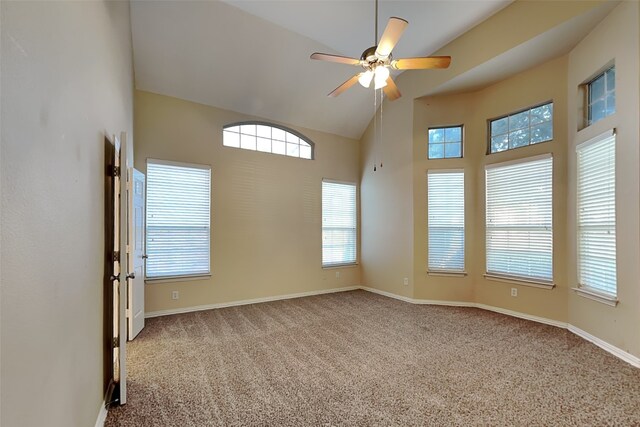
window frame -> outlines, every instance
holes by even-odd
[[[576,276],[577,286],[573,288],[578,294],[587,298],[615,307],[618,302],[618,255],[617,246],[618,238],[617,233],[618,229],[617,212],[617,186],[616,153],[617,140],[616,129],[614,128],[586,141],[577,144],[575,148],[576,154],[576,197],[575,201],[576,205]],[[612,138],[613,162],[613,215],[614,221],[613,228],[615,255],[614,267],[615,271],[615,293],[611,293],[597,287],[582,283],[581,231],[585,227],[581,226],[580,215],[580,151],[599,143],[604,143]]]
[[[555,287],[555,264],[554,259],[555,253],[555,249],[553,244],[555,235],[555,227],[553,222],[554,216],[554,194],[553,189],[554,167],[554,157],[552,153],[547,153],[539,155],[527,157],[509,161],[493,163],[485,165],[485,180],[484,184],[485,190],[485,218],[484,222],[485,232],[485,272],[484,277],[491,280],[509,282],[546,289],[551,289]],[[488,170],[509,166],[512,166],[542,160],[551,160],[551,183],[550,187],[552,191],[551,198],[551,278],[547,279],[539,277],[530,277],[492,271],[489,271],[488,264],[489,251],[488,248],[488,210],[489,202],[488,193],[487,174]]]
[[[487,119],[487,144],[486,155],[492,155],[528,147],[535,146],[545,143],[551,142],[555,139],[554,126],[554,116],[555,108],[553,99],[551,99],[522,109],[511,112],[507,114]],[[529,136],[529,140],[528,144],[519,147],[511,148],[501,151],[492,152],[492,139],[491,124],[496,121],[511,117],[512,116],[544,106],[550,104],[552,105],[553,110],[550,122],[551,122],[552,136],[550,139],[531,144],[531,123],[528,124]],[[507,130],[507,135],[512,131]],[[535,125],[541,124],[539,123]]]
[[[462,167],[458,169],[433,169],[427,170],[426,178],[427,190],[426,192],[427,198],[427,273],[431,275],[458,276],[462,276],[466,275],[466,204],[465,192],[466,186],[466,176],[465,171]],[[430,246],[429,242],[431,234],[431,228],[429,220],[430,213],[429,204],[430,194],[429,177],[431,175],[440,175],[444,174],[462,174],[462,239],[462,269],[443,268],[445,269],[433,268],[430,265],[431,261],[430,254]]]
[[[222,129],[222,146],[226,148],[231,148],[262,153],[291,158],[297,158],[303,160],[315,160],[315,143],[301,133],[295,130],[285,126],[269,122],[252,120],[250,121],[242,121],[225,124]],[[262,151],[257,149],[253,150],[245,148],[226,145],[224,143],[224,137],[225,133],[229,128],[245,126],[247,125],[266,126],[272,128],[278,129],[295,136],[311,147],[311,155],[309,159],[298,156],[293,156],[286,154],[286,140],[285,143],[285,154],[282,154],[273,152],[273,144],[271,151]],[[273,130],[270,140],[273,143]]]
[[[459,124],[457,125],[436,126],[427,128],[427,160],[441,160],[456,159],[460,159],[464,158],[464,124]],[[429,154],[429,149],[431,142],[429,139],[429,131],[434,130],[441,130],[451,129],[453,128],[460,128],[460,132],[461,136],[459,143],[460,143],[460,156],[452,157],[446,157],[445,154],[445,141],[442,142],[443,148],[443,157],[437,157],[431,158]]]
[[[321,203],[321,239],[320,243],[321,255],[321,265],[322,269],[328,269],[346,267],[352,267],[358,265],[359,261],[359,235],[360,231],[359,210],[359,186],[355,182],[336,180],[327,178],[323,178],[321,182],[321,195],[320,193]],[[324,258],[324,245],[323,238],[324,226],[322,220],[323,215],[324,217],[323,194],[324,194],[322,186],[325,183],[354,186],[355,192],[354,204],[355,224],[354,234],[355,242],[355,254],[354,261],[337,263],[325,264],[323,260]]]
[[[208,212],[209,216],[208,237],[207,241],[208,247],[208,271],[189,274],[181,274],[157,276],[149,276],[147,272],[149,262],[145,262],[145,282],[154,283],[158,283],[182,281],[193,280],[200,278],[212,277],[212,264],[211,260],[212,250],[212,225],[211,221],[212,215],[212,169],[211,165],[183,162],[173,161],[151,158],[146,158],[146,175],[145,184],[146,188],[145,195],[145,246],[149,252],[148,236],[149,236],[148,230],[149,224],[148,218],[149,212],[148,204],[149,190],[149,176],[148,169],[150,164],[173,166],[195,169],[206,170],[209,172],[209,191],[208,195],[209,207]]]
[[[607,73],[613,71],[614,75],[614,83],[615,81],[615,63],[609,66],[606,66],[604,70],[596,75],[584,84],[586,91],[586,125],[587,127],[616,113],[615,104],[614,105],[614,111],[610,114],[606,114],[607,108],[607,99],[609,93],[613,93],[615,99],[617,84],[614,84],[614,87],[612,91],[607,90],[608,83],[607,82]],[[592,120],[592,108],[594,103],[591,99],[592,89],[592,84],[601,77],[603,78],[604,82],[603,94],[602,98],[598,98],[596,102],[601,99],[605,102],[605,115],[599,119],[595,121]]]

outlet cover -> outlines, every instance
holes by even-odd
[[[513,297],[517,297],[518,295],[518,289],[516,288],[511,288],[511,296]]]
[[[335,277],[338,278],[340,278],[340,271],[336,271],[335,273]]]
[[[179,291],[172,291],[172,300],[178,300],[179,298]]]
[[[405,277],[403,280],[403,284],[406,286],[410,285],[409,284],[409,279]]]

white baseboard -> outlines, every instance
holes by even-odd
[[[243,300],[212,304],[188,307],[147,312],[145,314],[145,318],[150,318],[169,315],[186,313],[213,309],[230,307],[282,300],[305,297],[324,294],[348,291],[360,289],[360,286],[352,286],[348,287],[345,287],[319,290],[299,293],[282,295]]]
[[[567,323],[518,312],[498,307],[473,302],[457,301],[436,300],[416,299],[399,295],[373,288],[361,286],[360,289],[385,296],[414,304],[435,305],[444,306],[467,307],[478,308],[532,321],[562,328],[567,328]]]
[[[414,304],[435,305],[451,306],[462,307],[476,307],[476,304],[471,302],[454,301],[432,300],[416,299],[395,294],[385,291],[377,289],[364,286],[360,286],[359,289],[385,296],[391,298],[397,299],[406,302]]]
[[[486,310],[514,317],[532,321],[557,327],[565,329],[567,328],[567,323],[551,319],[541,317],[524,313],[514,311],[506,309],[499,307],[492,306],[484,304],[476,303],[475,307]]]
[[[100,406],[97,418],[95,425],[95,427],[103,427],[108,413],[106,407],[106,402],[105,404],[104,400]]]
[[[637,357],[625,351],[606,342],[601,339],[590,334],[573,325],[569,324],[568,326],[568,330],[586,340],[591,342],[597,346],[601,348],[615,356],[636,367],[640,368],[640,358]]]

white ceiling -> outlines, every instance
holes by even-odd
[[[374,0],[278,0],[174,1],[150,1],[136,0],[131,2],[131,12],[136,88],[197,102],[285,123],[359,139],[373,114],[373,92],[357,85],[337,98],[327,98],[326,94],[360,70],[355,67],[309,60],[309,54],[318,51],[359,57],[362,51],[374,44]],[[508,4],[511,0],[459,0],[429,1],[381,0],[379,8],[379,35],[383,31],[389,16],[397,16],[409,20],[409,26],[394,51],[394,57],[424,56],[429,55]]]

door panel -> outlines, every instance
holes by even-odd
[[[129,340],[134,339],[144,327],[144,285],[145,240],[145,175],[135,169],[131,168],[129,174],[129,184],[128,188],[130,208],[129,234],[129,261],[133,274],[128,279],[128,334]]]

